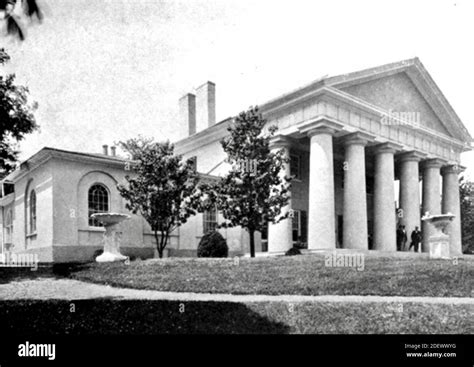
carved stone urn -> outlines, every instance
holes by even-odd
[[[430,258],[450,259],[450,247],[449,245],[450,237],[446,230],[448,225],[452,221],[455,216],[450,213],[445,214],[431,215],[427,213],[420,219],[426,222],[433,229],[430,232],[430,236],[427,240],[428,242],[429,254]]]
[[[103,253],[96,258],[96,262],[106,262],[123,261],[127,259],[127,256],[122,255],[120,252],[120,246],[122,233],[120,230],[120,223],[130,218],[130,215],[115,213],[96,213],[91,216],[96,219],[104,225],[105,231],[103,235],[103,242],[104,248]]]

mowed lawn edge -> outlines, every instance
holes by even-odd
[[[354,267],[336,267],[326,266],[324,256],[312,254],[288,257],[221,259],[173,258],[158,260],[133,261],[128,264],[122,263],[93,263],[73,268],[67,275],[74,279],[117,287],[179,292],[243,294],[293,295],[364,295],[450,297],[473,297],[474,261],[461,258],[455,260],[436,260],[425,258],[366,257],[362,271]]]

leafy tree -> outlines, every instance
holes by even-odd
[[[474,253],[474,182],[467,180],[463,175],[459,180],[459,185],[461,205],[461,225],[462,231],[463,249],[463,253]]]
[[[3,16],[0,19],[7,24],[6,25],[7,34],[13,36],[22,41],[25,39],[24,22],[22,18],[24,15],[29,22],[36,20],[41,22],[43,18],[43,14],[36,0],[0,0],[0,12]]]
[[[4,176],[14,169],[18,158],[18,152],[15,148],[15,143],[21,141],[27,134],[31,133],[38,128],[33,112],[37,107],[36,103],[29,104],[28,97],[29,92],[27,88],[23,86],[19,86],[15,84],[15,75],[11,74],[4,77],[0,75],[0,171],[0,177]],[[4,49],[0,49],[0,66],[8,61],[9,57]]]
[[[191,160],[183,162],[181,156],[174,155],[174,146],[168,142],[159,143],[152,140],[140,137],[119,143],[122,148],[129,153],[133,162],[129,169],[135,174],[125,176],[129,185],[118,185],[119,192],[127,201],[126,207],[133,213],[140,213],[150,225],[155,237],[159,257],[162,258],[163,252],[167,245],[171,232],[186,222],[189,217],[195,214],[194,202],[199,199],[196,188],[198,179]]]
[[[282,150],[271,152],[269,145],[271,139],[277,129],[276,125],[268,128],[269,134],[264,134],[263,131],[266,121],[258,111],[258,107],[252,107],[247,111],[240,113],[228,130],[230,135],[220,142],[227,155],[226,161],[232,165],[232,169],[215,184],[202,185],[202,190],[209,194],[208,205],[216,205],[221,212],[226,221],[218,226],[223,227],[241,226],[249,232],[251,257],[255,257],[255,231],[261,231],[268,222],[276,223],[288,217],[288,213],[281,215],[281,209],[289,203],[291,178],[279,175],[283,165],[289,163]]]

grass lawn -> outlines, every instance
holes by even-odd
[[[193,259],[173,258],[160,260],[134,261],[128,265],[121,263],[96,263],[85,265],[72,269],[68,275],[75,279],[121,287],[167,291],[215,293],[252,294],[351,295],[372,295],[454,297],[473,297],[474,261],[461,258],[456,265],[453,260],[432,260],[420,257],[400,258],[394,257],[366,256],[364,270],[359,272],[356,268],[326,267],[323,255],[310,254],[302,256],[258,258],[240,258],[238,262],[233,259]]]
[[[124,300],[94,299],[93,300],[63,301],[56,300],[40,301],[25,300],[0,302],[0,322],[3,334],[8,336],[63,335],[141,335],[190,333],[195,334],[285,334],[289,333],[350,334],[398,333],[403,334],[467,334],[472,333],[471,319],[473,310],[467,305],[420,304],[408,303],[403,305],[374,303],[369,305],[357,303],[306,302],[291,305],[281,302],[236,303],[230,302],[186,302],[180,313],[181,302],[172,301]],[[75,307],[75,312],[70,311],[72,302]]]

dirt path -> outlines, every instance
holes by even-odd
[[[166,300],[183,301],[201,301],[242,302],[242,303],[271,301],[296,303],[301,302],[394,302],[401,303],[406,302],[445,304],[463,304],[474,305],[474,298],[440,297],[412,297],[390,296],[352,296],[330,295],[315,296],[299,295],[243,295],[178,292],[164,292],[160,291],[117,288],[105,285],[93,284],[71,279],[40,278],[32,280],[13,281],[6,284],[0,284],[0,300],[37,299],[51,299],[72,300],[111,297],[119,299]]]

